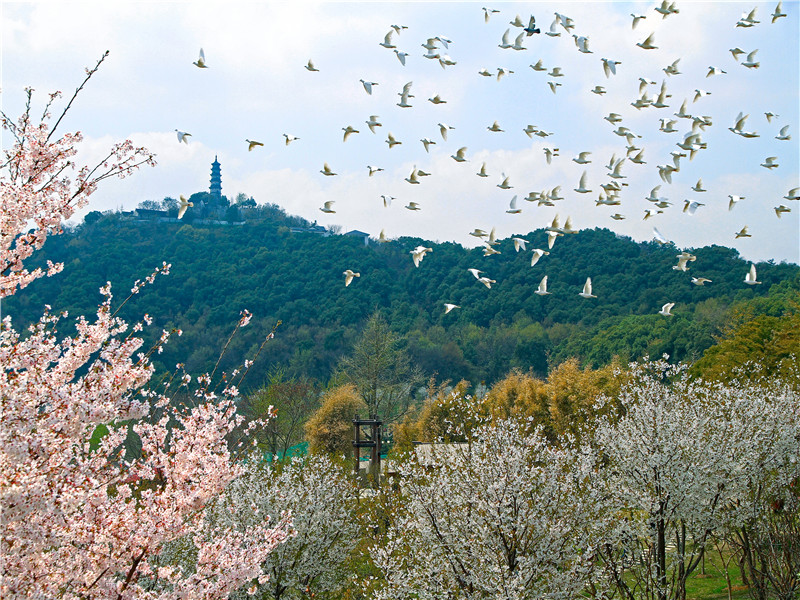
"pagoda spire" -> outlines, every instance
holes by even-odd
[[[221,166],[215,154],[215,159],[211,166],[211,173],[209,193],[219,199],[221,199],[222,195],[221,190],[222,190],[221,181]]]

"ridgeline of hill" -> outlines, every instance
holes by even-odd
[[[485,257],[481,248],[467,249],[454,243],[434,243],[408,237],[381,244],[349,236],[291,232],[290,227],[306,227],[310,224],[271,205],[257,207],[246,224],[223,226],[138,221],[117,212],[99,215],[50,239],[36,258],[40,264],[48,259],[65,263],[64,273],[37,281],[2,304],[18,331],[41,316],[45,303],[74,315],[92,315],[101,299],[97,289],[109,280],[119,305],[135,280],[143,278],[165,260],[173,270],[126,304],[120,315],[132,322],[147,312],[155,319],[148,336],[176,326],[183,330],[153,361],[159,371],[171,371],[179,361],[193,375],[212,370],[243,308],[255,314],[251,323],[234,337],[219,368],[229,370],[253,355],[277,320],[283,321],[274,340],[270,341],[248,376],[249,386],[260,386],[269,367],[282,364],[289,375],[305,375],[326,382],[341,357],[349,353],[367,318],[379,309],[424,373],[445,379],[492,383],[515,367],[544,376],[549,368],[573,356],[594,367],[609,363],[615,355],[624,360],[669,354],[673,361],[698,360],[730,323],[732,312],[760,297],[798,297],[800,267],[792,264],[758,263],[759,285],[747,286],[743,279],[750,265],[732,249],[716,246],[694,249],[688,272],[674,270],[678,248],[653,242],[638,243],[602,228],[559,237],[551,253],[531,268],[531,247],[547,247],[545,230],[527,232],[528,252],[515,252],[511,239],[499,240],[500,255]],[[433,249],[416,269],[410,250],[421,244]],[[467,269],[478,268],[497,283],[487,290]],[[595,299],[583,299],[578,294],[587,276],[592,277]],[[533,293],[546,273],[551,294],[542,297]],[[344,269],[361,272],[349,287],[344,287]],[[666,302],[675,302],[673,318],[656,313]],[[704,286],[691,285],[692,274],[713,280]],[[765,299],[756,312],[777,311]],[[462,307],[444,314],[445,301]]]

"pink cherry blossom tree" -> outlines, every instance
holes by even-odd
[[[229,438],[243,422],[236,412],[236,373],[224,389],[211,388],[211,378],[178,377],[158,392],[146,389],[153,370],[148,358],[175,332],[164,332],[155,346],[146,350],[136,333],[151,323],[147,314],[130,328],[114,311],[110,284],[99,290],[104,297],[94,318],[78,317],[72,334],[60,330],[67,317],[48,312],[23,335],[15,331],[8,316],[0,324],[0,591],[0,598],[224,598],[235,589],[267,580],[260,564],[290,531],[287,519],[273,525],[266,520],[246,533],[223,527],[211,532],[203,528],[205,507],[242,472]],[[105,54],[84,80],[52,127],[50,109],[60,94],[51,94],[39,121],[32,117],[32,90],[27,90],[26,110],[16,123],[2,113],[2,126],[14,139],[0,168],[0,298],[15,293],[40,276],[56,274],[62,265],[28,271],[23,262],[44,244],[48,235],[60,233],[61,222],[86,203],[100,182],[111,177],[125,177],[142,165],[155,165],[152,154],[125,141],[114,146],[98,165],[76,169],[73,161],[81,133],[58,135],[55,131],[77,95],[106,58]],[[189,540],[197,558],[189,569],[163,564],[157,557],[166,543],[178,539]],[[169,395],[181,388],[192,388],[195,406],[181,409],[171,405]],[[170,269],[165,263],[132,289],[128,299]],[[251,315],[245,312],[236,327],[245,326]]]

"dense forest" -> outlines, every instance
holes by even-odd
[[[253,321],[230,341],[219,368],[227,371],[253,355],[279,320],[281,324],[251,369],[244,390],[262,386],[271,370],[328,383],[341,359],[350,353],[370,315],[379,311],[410,358],[425,376],[443,380],[495,383],[515,368],[543,377],[570,357],[593,369],[609,364],[615,357],[622,361],[667,354],[671,361],[696,361],[747,315],[777,318],[796,302],[800,285],[800,268],[792,264],[758,263],[758,286],[743,283],[749,264],[733,249],[717,246],[691,249],[696,258],[686,272],[674,269],[680,249],[654,242],[639,243],[602,228],[559,237],[551,251],[531,267],[531,247],[548,248],[545,229],[519,233],[529,242],[527,251],[516,252],[511,239],[498,240],[499,255],[485,256],[482,249],[404,237],[384,243],[352,236],[291,232],[291,227],[307,227],[309,223],[273,205],[248,207],[248,220],[242,224],[205,225],[138,220],[121,212],[93,213],[83,222],[50,239],[36,260],[64,262],[67,274],[39,280],[2,304],[19,330],[40,317],[45,303],[72,316],[92,314],[100,300],[99,287],[109,280],[118,306],[128,295],[131,285],[165,261],[172,264],[171,272],[125,304],[120,315],[133,321],[146,312],[155,319],[147,334],[154,340],[163,329],[180,328],[184,335],[173,338],[153,363],[162,374],[182,362],[189,373],[211,372],[243,309],[253,312]],[[432,249],[415,268],[410,251],[421,244]],[[489,290],[467,271],[475,267],[496,282]],[[579,297],[585,278],[592,277],[595,299]],[[533,294],[545,274],[548,278],[550,295]],[[345,287],[343,270],[358,271],[361,276]],[[672,318],[657,314],[666,302],[675,302]],[[704,287],[691,284],[692,275],[711,279]],[[460,306],[445,314],[444,303]]]

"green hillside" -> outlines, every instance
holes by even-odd
[[[100,299],[97,288],[111,280],[116,302],[121,303],[135,280],[142,279],[163,261],[173,264],[170,276],[158,280],[125,306],[121,314],[131,320],[146,312],[155,319],[148,335],[159,335],[162,328],[179,327],[185,332],[155,358],[156,367],[165,372],[181,361],[192,374],[211,370],[243,308],[255,314],[252,323],[233,339],[220,368],[229,369],[253,354],[278,319],[283,322],[248,376],[249,386],[261,385],[269,367],[281,364],[289,375],[304,375],[326,382],[340,358],[349,353],[368,316],[379,309],[424,373],[443,379],[495,382],[515,366],[545,376],[549,368],[573,356],[596,368],[618,356],[624,360],[669,354],[672,360],[698,360],[729,321],[731,307],[768,294],[771,289],[800,290],[800,267],[790,264],[758,263],[759,285],[749,286],[742,281],[750,265],[729,248],[714,246],[691,250],[697,257],[687,272],[673,270],[679,249],[654,243],[638,243],[602,228],[559,237],[550,254],[531,267],[531,247],[547,247],[545,230],[518,233],[529,241],[527,252],[515,252],[511,239],[499,240],[501,254],[485,257],[481,248],[467,249],[459,245],[404,238],[381,244],[349,236],[291,232],[290,228],[310,225],[272,205],[252,209],[245,224],[208,225],[138,221],[122,213],[95,214],[84,223],[50,239],[36,260],[64,261],[65,273],[36,282],[3,303],[3,313],[11,315],[18,330],[40,316],[45,303],[74,315],[92,314]],[[433,249],[416,269],[410,250],[421,244]],[[467,269],[478,268],[497,283],[487,290]],[[583,299],[577,294],[590,275],[597,299]],[[533,293],[546,273],[551,294],[542,297]],[[345,288],[343,271],[349,268],[362,274]],[[666,302],[675,302],[673,318],[656,313]],[[713,281],[701,287],[690,283],[693,274]],[[445,314],[445,301],[462,307]]]

